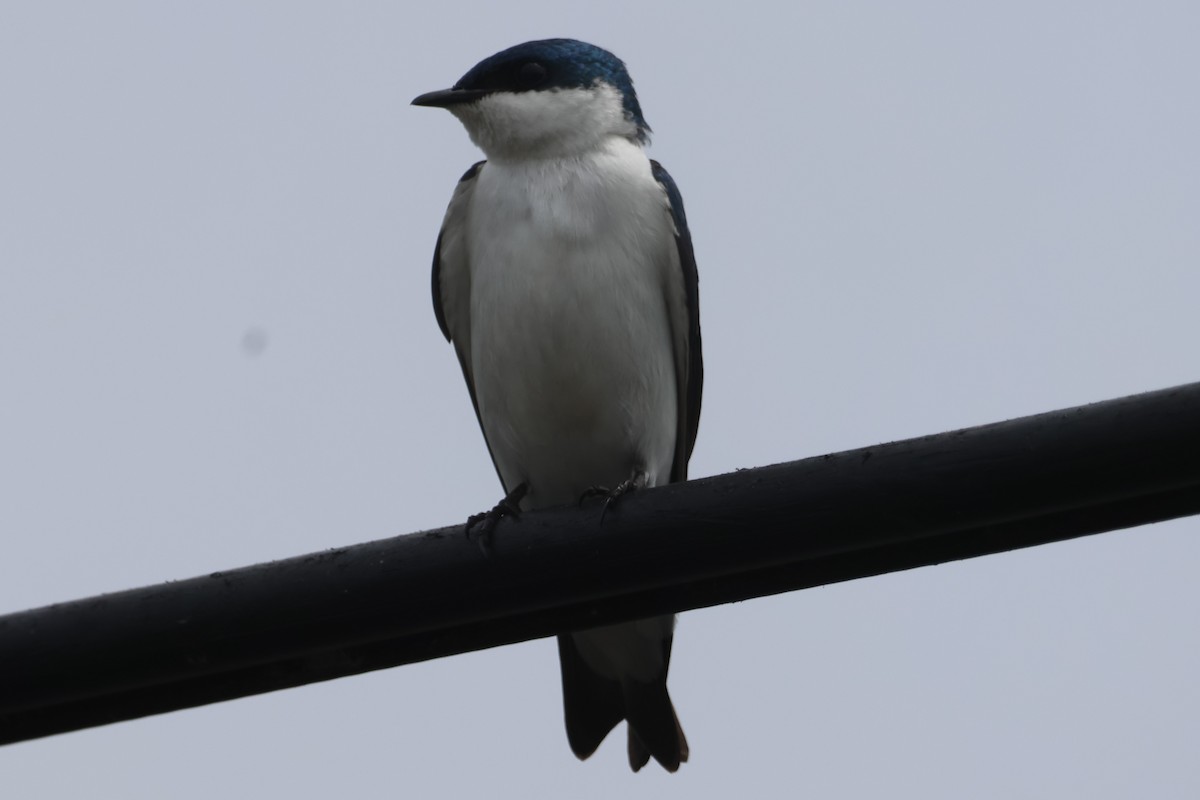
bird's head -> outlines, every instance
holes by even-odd
[[[414,105],[447,108],[464,124],[473,142],[492,159],[562,157],[583,153],[600,145],[606,138],[615,136],[646,143],[650,130],[643,117],[630,76],[623,62],[607,50],[573,39],[550,39],[523,43],[490,56],[468,71],[452,88],[423,94],[412,101]]]

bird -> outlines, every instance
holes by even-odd
[[[579,40],[559,38],[525,42],[481,60],[450,88],[421,94],[411,103],[451,111],[486,157],[465,172],[452,194],[435,247],[432,274],[433,306],[442,333],[455,349],[488,450],[506,495],[490,516],[582,502],[588,493],[605,492],[607,505],[630,491],[685,480],[699,422],[703,377],[696,261],[680,192],[670,174],[646,153],[650,132],[625,63],[608,50]],[[631,768],[636,772],[652,758],[671,773],[689,758],[689,747],[666,686],[675,622],[673,614],[558,635],[568,745],[579,759],[587,759],[620,721],[628,721],[627,751]]]

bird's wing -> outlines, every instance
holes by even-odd
[[[479,161],[464,174],[455,189],[445,215],[435,248],[432,266],[432,296],[435,315],[443,335],[454,345],[480,427],[483,432],[471,366],[469,305],[471,292],[466,245],[466,217],[478,174],[487,161]],[[499,469],[489,443],[489,453],[499,476]],[[504,486],[503,476],[499,478]],[[505,486],[505,492],[512,488]]]
[[[676,247],[665,277],[665,286],[674,350],[678,397],[676,449],[671,472],[671,482],[686,481],[688,461],[694,447],[699,421],[703,380],[703,367],[698,295],[698,275],[690,233],[688,228],[681,195],[675,182],[661,164],[651,160],[652,174],[664,191],[673,223]]]
[[[440,328],[447,340],[455,343],[461,360],[468,344],[470,279],[468,269],[466,247],[466,214],[479,172],[486,162],[480,160],[464,173],[455,189],[443,220],[435,247],[432,265],[432,296],[435,315]],[[468,384],[473,383],[467,374]],[[468,368],[464,362],[464,372]]]

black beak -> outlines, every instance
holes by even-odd
[[[487,90],[452,89],[448,89],[429,92],[421,95],[412,100],[412,105],[420,106],[445,108],[455,105],[469,103],[479,99],[491,93]]]

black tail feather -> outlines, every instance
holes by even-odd
[[[627,744],[629,762],[632,769],[635,773],[648,763],[651,756],[650,752],[643,743],[635,730],[632,726],[628,726],[628,746]]]
[[[590,756],[616,724],[623,719],[628,719],[628,754],[631,767],[636,773],[653,757],[668,771],[675,772],[689,757],[689,748],[666,688],[666,666],[669,661],[670,639],[665,642],[664,671],[655,680],[645,683],[629,680],[622,682],[605,678],[590,668],[582,659],[570,635],[560,635],[558,639],[563,685],[564,711],[568,740],[574,754],[582,760]]]
[[[689,753],[688,745],[667,690],[665,673],[656,681],[644,684],[631,681],[626,684],[624,694],[625,712],[629,729],[628,746],[630,765],[635,772],[647,763],[650,755],[670,772],[675,772],[688,757]]]
[[[565,721],[569,744],[575,755],[582,760],[590,756],[616,724],[624,718],[621,686],[618,681],[608,680],[597,674],[584,663],[569,635],[559,635],[558,640],[561,667]]]

